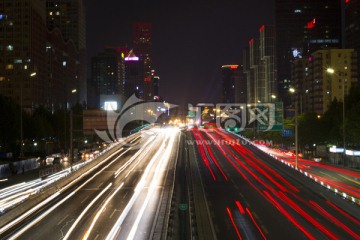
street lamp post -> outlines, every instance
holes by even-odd
[[[20,152],[19,156],[20,158],[24,157],[23,146],[23,83],[21,80],[20,89]],[[34,72],[30,74],[30,78],[31,77],[37,76],[35,75],[38,73]]]
[[[295,104],[295,110],[294,108],[295,116],[295,166],[297,170],[298,168],[298,103],[296,99]],[[295,89],[294,88],[290,88],[289,90],[291,93],[295,93]]]
[[[342,124],[342,128],[343,152],[343,165],[345,165],[346,153],[346,148],[345,143],[346,145],[345,127],[345,79],[342,78],[343,72],[339,71],[339,73],[335,73],[337,72],[332,68],[327,68],[326,71],[330,74],[334,74],[341,78],[342,86]]]
[[[69,136],[70,134],[70,146],[69,157],[71,169],[72,172],[73,160],[74,160],[73,155],[74,155],[73,152],[74,148],[73,150],[73,113],[72,106],[70,106],[70,128],[69,132],[70,130]],[[76,88],[75,90],[74,88],[71,92],[72,94],[76,94],[77,92]]]

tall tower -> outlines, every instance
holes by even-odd
[[[134,35],[133,39],[134,51],[143,63],[144,65],[144,78],[143,80],[145,85],[152,85],[151,69],[152,59],[152,23],[146,22],[134,22]],[[144,100],[149,100],[153,98],[153,92],[150,90],[153,88],[147,88],[143,95]]]
[[[252,38],[249,42],[249,46],[243,50],[243,54],[242,77],[246,83],[246,98],[247,103],[265,103],[277,101],[277,90],[278,86],[277,82],[276,63],[276,53],[275,48],[276,44],[275,33],[275,27],[262,25],[259,30],[259,37]]]
[[[261,89],[262,94],[261,99],[265,102],[271,102],[276,100],[278,94],[278,89],[276,67],[276,53],[275,49],[276,45],[275,31],[275,27],[273,26],[262,25],[259,30],[260,40],[260,57],[259,57],[261,65],[263,65],[262,71],[263,71],[261,75],[263,84],[262,85],[262,91]]]
[[[135,93],[138,98],[143,99],[144,99],[145,80],[144,73],[144,63],[141,58],[140,58],[136,55],[132,49],[124,59],[125,63],[125,82],[124,86],[125,92],[125,96],[128,97]]]
[[[276,31],[277,47],[276,45],[277,57],[277,68],[279,87],[279,92],[280,98],[284,101],[285,105],[289,105],[290,101],[290,97],[288,90],[292,83],[291,74],[291,64],[295,58],[299,57],[308,56],[313,52],[320,49],[335,48],[341,47],[341,0],[320,0],[314,1],[292,0],[275,0],[275,11]]]
[[[235,87],[236,83],[240,81],[240,76],[239,65],[224,65],[221,67],[222,71],[222,102],[225,103],[235,103],[235,99],[236,91]]]
[[[326,49],[322,50],[319,50],[311,54],[311,56],[306,59],[297,59],[293,65],[293,78],[299,87],[300,91],[294,96],[296,101],[300,103],[300,110],[307,112],[315,112],[318,114],[324,114],[328,109],[332,101],[336,98],[339,102],[343,102],[346,95],[348,95],[352,85],[357,83],[357,57],[354,53],[354,49]],[[333,72],[329,71],[330,68]]]
[[[46,0],[47,22],[47,26],[49,30],[53,30],[55,28],[59,28],[65,40],[66,41],[71,39],[75,43],[79,58],[78,65],[78,79],[76,84],[78,90],[78,102],[83,103],[86,99],[86,78],[87,80],[86,73],[86,12],[83,0]]]
[[[346,48],[355,49],[356,55],[357,53],[358,58],[360,57],[360,40],[359,42],[360,36],[360,0],[346,0],[345,5],[345,46]],[[358,72],[357,76],[360,76],[360,62],[358,59],[357,63],[357,68]]]
[[[86,31],[85,8],[83,0],[61,0],[63,1],[55,0],[46,0],[47,18],[47,25],[50,30],[55,28],[59,28],[62,33],[65,40],[72,39],[79,50],[86,48]]]
[[[121,88],[122,84],[121,77],[121,56],[115,49],[109,48],[102,52],[96,56],[92,58],[92,81],[96,88],[98,94],[109,95],[121,95]]]
[[[31,110],[36,106],[45,104],[47,91],[46,86],[47,71],[46,56],[46,14],[44,1],[40,0],[0,0],[0,25],[2,29],[0,36],[0,94],[11,98],[15,100],[24,108]]]

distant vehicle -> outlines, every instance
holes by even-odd
[[[322,158],[320,156],[316,156],[312,158],[314,159],[313,160],[316,162],[321,162]]]
[[[58,164],[62,163],[61,162],[61,158],[59,157],[55,157],[52,163],[53,165]]]

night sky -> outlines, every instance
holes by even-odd
[[[259,28],[262,24],[274,24],[274,8],[272,0],[253,0],[249,1],[235,0],[194,0],[190,1],[182,0],[111,0],[101,1],[85,0],[87,11],[87,33],[88,67],[91,57],[103,50],[105,46],[119,46],[128,45],[131,49],[133,29],[133,21],[148,21],[153,23],[153,66],[160,78],[160,94],[167,101],[177,104],[181,104],[220,101],[221,91],[221,65],[228,64],[240,64],[242,57],[242,49],[247,46],[249,39],[257,35]]]

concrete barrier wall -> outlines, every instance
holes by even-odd
[[[19,174],[30,170],[35,169],[39,167],[39,165],[36,159],[34,158],[30,159],[29,159],[18,161],[14,161],[10,163],[0,165],[0,179],[3,178],[10,176],[11,176],[12,172],[12,170],[15,174]]]
[[[11,171],[9,165],[10,164],[3,164],[1,165],[0,166],[0,179],[3,178],[7,177],[11,175]]]

